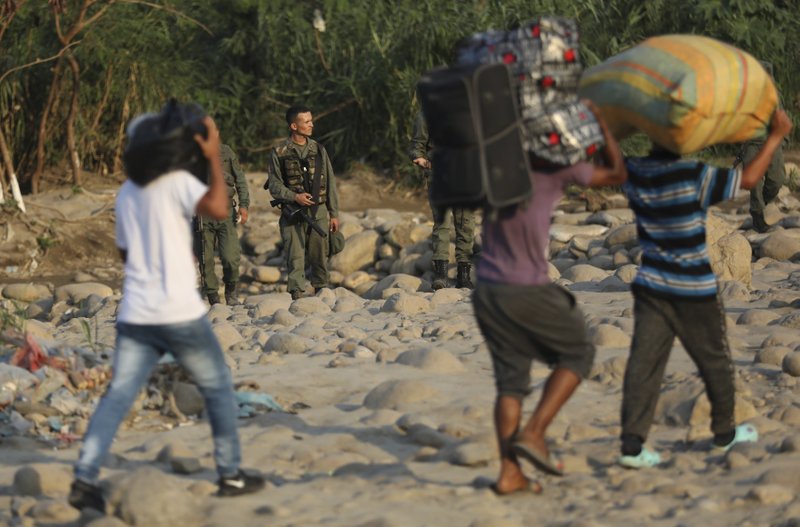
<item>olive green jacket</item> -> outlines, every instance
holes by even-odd
[[[412,134],[412,138],[409,150],[409,156],[412,161],[420,157],[429,160],[432,147],[429,136],[428,128],[422,112],[419,112],[416,117],[413,128]]]
[[[310,138],[307,145],[296,145],[291,138],[288,138],[271,151],[268,169],[268,189],[273,199],[293,201],[297,192],[287,186],[287,176],[280,160],[286,157],[288,148],[295,149],[300,159],[306,159],[310,156],[315,156],[318,148],[322,148],[322,160],[321,175],[326,181],[326,189],[325,204],[332,219],[338,217],[339,207],[339,198],[335,180],[335,176],[330,159],[326,150],[317,142]]]
[[[238,196],[238,206],[241,208],[249,208],[250,203],[248,186],[245,175],[233,150],[227,144],[222,144],[220,151],[222,159],[223,176],[228,188],[228,193],[232,206],[236,205],[235,197]]]

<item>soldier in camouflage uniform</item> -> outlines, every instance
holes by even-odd
[[[200,264],[204,294],[211,305],[219,303],[219,283],[215,271],[214,255],[216,250],[219,254],[223,270],[223,282],[225,286],[225,299],[227,305],[234,305],[238,303],[236,296],[236,287],[239,277],[240,255],[240,245],[236,226],[237,220],[244,224],[248,220],[249,192],[245,176],[233,151],[228,145],[222,144],[220,150],[224,176],[231,202],[231,216],[224,220],[214,220],[202,218],[202,232],[195,232],[195,254]],[[236,206],[236,197],[238,196],[238,212]]]
[[[764,210],[767,205],[776,198],[785,181],[785,171],[782,145],[775,152],[768,168],[764,176],[750,192],[750,212],[754,230],[761,233],[765,232],[770,228],[764,217]],[[745,143],[739,154],[737,161],[742,162],[743,166],[747,166],[763,147],[763,141],[753,141]],[[774,73],[772,64],[765,61],[759,61],[772,78]]]
[[[764,210],[767,204],[776,198],[785,181],[785,174],[783,150],[780,146],[774,153],[770,164],[764,176],[750,192],[750,211],[754,229],[758,232],[765,232],[770,228],[764,217]],[[755,142],[745,143],[741,156],[745,167],[754,158],[763,147],[763,143]]]
[[[307,213],[325,232],[337,232],[339,228],[338,212],[339,201],[334,174],[329,156],[323,146],[311,138],[314,126],[311,110],[307,107],[298,105],[287,109],[286,120],[290,130],[290,136],[271,151],[269,169],[268,188],[273,199],[290,201],[307,208]],[[322,237],[302,221],[290,221],[282,214],[279,223],[287,261],[288,278],[287,288],[294,299],[312,295],[319,289],[328,286],[329,274],[327,266],[329,246],[327,238]],[[314,197],[315,178],[319,167],[319,195]],[[311,289],[305,275],[306,264],[311,266]]]
[[[473,288],[471,277],[471,260],[473,249],[475,220],[474,211],[468,209],[455,207],[447,211],[438,223],[435,217],[432,233],[433,265],[434,277],[432,285],[433,289],[437,290],[448,286],[447,273],[449,257],[450,229],[449,225],[452,218],[455,229],[455,254],[457,265],[457,276],[456,287],[460,288],[464,287]],[[427,184],[429,183],[431,166],[430,157],[432,146],[429,139],[428,129],[423,114],[419,112],[414,123],[413,132],[409,155],[413,163],[423,169]]]

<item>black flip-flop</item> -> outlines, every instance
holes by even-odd
[[[561,463],[555,464],[550,456],[542,453],[525,443],[521,442],[514,442],[511,447],[515,454],[525,459],[531,463],[537,468],[548,474],[559,476],[563,476],[563,467]]]

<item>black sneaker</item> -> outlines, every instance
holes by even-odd
[[[255,492],[263,488],[265,484],[265,480],[262,476],[254,475],[249,475],[240,470],[235,477],[221,477],[218,482],[218,495],[222,497],[227,497],[241,495]]]
[[[73,507],[79,510],[90,508],[105,513],[105,501],[100,487],[77,479],[72,482],[68,499],[69,504]]]

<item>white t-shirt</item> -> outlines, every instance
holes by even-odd
[[[116,202],[116,232],[117,246],[127,252],[122,298],[117,319],[126,323],[146,325],[179,323],[197,319],[207,312],[197,287],[192,241],[191,220],[198,202],[209,188],[187,171],[179,170],[161,176],[146,186],[140,187],[128,180],[121,186]]]

